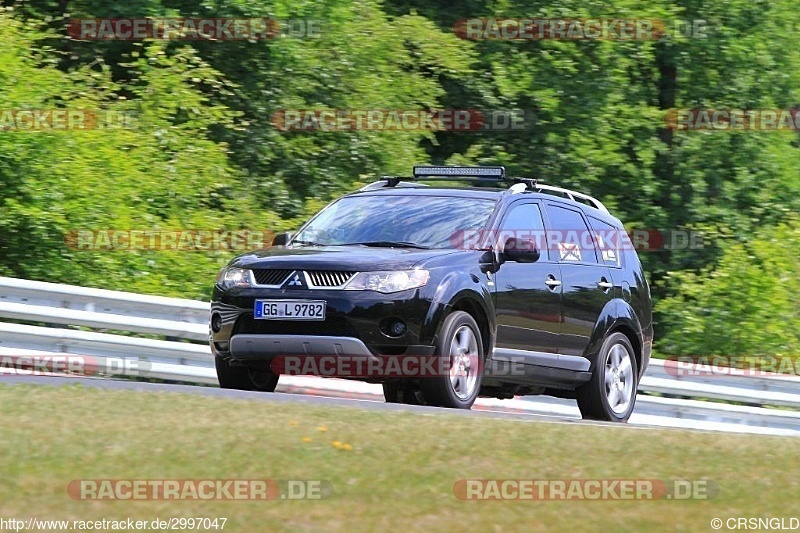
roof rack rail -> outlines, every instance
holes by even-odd
[[[560,187],[543,184],[534,183],[534,186],[530,189],[534,192],[553,193],[557,193],[573,201],[587,203],[593,207],[605,213],[609,213],[609,211],[601,201],[594,197],[583,193]]]

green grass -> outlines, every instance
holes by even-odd
[[[140,519],[199,516],[229,518],[224,531],[395,531],[404,530],[537,531],[710,530],[710,519],[740,516],[791,516],[799,489],[800,439],[469,417],[445,413],[380,412],[372,410],[210,398],[193,395],[0,384],[2,475],[0,479],[0,517],[59,519]],[[719,496],[708,501],[461,501],[454,496],[453,483],[464,478],[520,479],[577,478],[713,479],[719,486]],[[129,479],[144,479],[319,479],[331,482],[334,493],[329,499],[310,501],[84,501],[70,499],[65,487],[75,479]],[[349,450],[332,445],[333,440],[353,447]]]

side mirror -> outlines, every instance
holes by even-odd
[[[514,238],[508,238],[503,246],[502,258],[506,260],[522,263],[534,263],[540,259],[540,251],[537,249],[534,241]]]
[[[292,237],[294,233],[290,232],[283,232],[275,235],[272,241],[272,246],[285,246]]]

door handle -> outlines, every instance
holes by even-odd
[[[562,282],[559,280],[555,279],[555,277],[551,275],[549,275],[547,279],[546,278],[545,283],[548,287],[553,288],[561,286]]]
[[[607,281],[605,277],[603,277],[597,284],[597,286],[605,291],[609,290],[610,289],[614,287],[613,283]]]

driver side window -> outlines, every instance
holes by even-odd
[[[549,258],[547,250],[543,220],[539,204],[528,202],[513,204],[503,220],[497,240],[498,249],[502,250],[507,240],[511,238],[535,243],[536,247],[542,254],[542,258]]]

